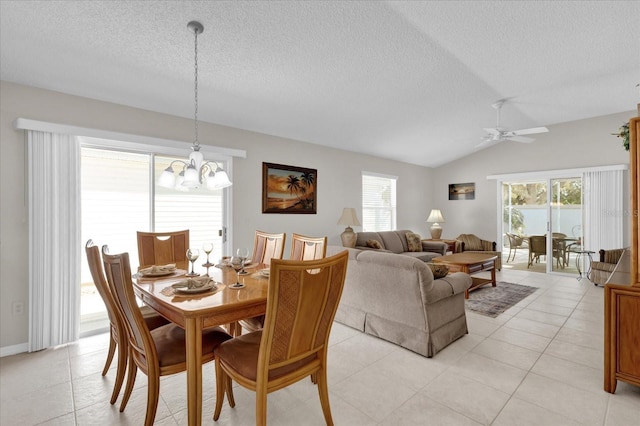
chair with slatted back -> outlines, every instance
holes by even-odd
[[[286,237],[286,233],[267,233],[256,229],[255,233],[252,263],[257,263],[269,265],[272,259],[282,259]],[[233,328],[235,335],[241,335],[243,329],[249,332],[256,331],[262,328],[264,320],[264,315],[249,318],[238,321],[237,325]]]
[[[262,231],[256,230],[255,233],[252,261],[252,263],[263,263],[269,265],[271,259],[281,259],[283,256],[286,237],[286,233],[267,233]]]
[[[110,401],[111,405],[115,403],[119,394],[125,376],[127,361],[127,352],[128,346],[126,329],[110,288],[105,277],[99,249],[90,238],[85,245],[85,250],[90,271],[94,284],[105,305],[110,323],[110,342],[106,361],[101,376],[105,376],[109,369],[115,353],[116,349],[118,350],[116,377]],[[141,310],[145,321],[150,330],[169,323],[166,319],[150,308],[145,306]]]
[[[128,345],[128,369],[127,382],[120,408],[120,412],[124,410],[131,394],[138,368],[147,375],[147,406],[145,418],[145,426],[151,426],[155,418],[159,396],[160,386],[160,377],[186,371],[186,337],[184,329],[175,324],[170,323],[152,330],[147,327],[137,303],[131,279],[131,272],[128,253],[109,255],[107,246],[103,246],[103,251],[102,255],[107,279],[127,330]],[[202,334],[202,362],[206,363],[214,359],[214,351],[217,346],[231,337],[219,327],[205,329]]]
[[[290,260],[311,260],[324,258],[326,255],[327,241],[327,237],[310,237],[294,233],[292,237],[292,242],[290,256]]]
[[[230,407],[235,407],[232,380],[246,388],[256,392],[256,425],[266,425],[267,411],[267,394],[283,388],[311,375],[316,376],[320,401],[326,424],[333,425],[330,408],[327,379],[327,354],[329,347],[329,335],[342,292],[347,269],[348,251],[343,251],[331,257],[310,261],[272,260],[269,281],[264,329],[236,337],[221,344],[215,351],[216,377],[216,404],[213,418],[218,421],[226,392]]]
[[[164,232],[147,232],[137,231],[137,238],[139,266],[161,265],[182,262],[187,263],[186,251],[189,247],[189,230],[180,230],[182,231]]]

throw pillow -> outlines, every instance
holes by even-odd
[[[448,273],[450,268],[446,265],[442,264],[431,263],[427,263],[427,264],[430,268],[432,271],[435,280],[436,279],[445,277]]]
[[[422,244],[420,235],[414,233],[408,232],[407,231],[406,236],[408,248],[410,252],[421,252],[422,250]]]
[[[371,239],[366,241],[366,246],[370,248],[377,249],[382,249],[382,246],[380,242],[376,240]]]

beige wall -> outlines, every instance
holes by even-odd
[[[336,224],[343,207],[359,207],[361,203],[361,171],[368,171],[398,176],[398,226],[427,235],[427,225],[424,221],[431,208],[431,169],[246,131],[200,122],[199,131],[201,144],[209,142],[219,146],[247,150],[247,159],[234,159],[233,177],[234,245],[252,245],[254,229],[260,229],[271,232],[301,233],[308,235],[327,235],[331,244],[340,244],[339,235],[345,228]],[[28,250],[25,178],[25,144],[23,132],[12,129],[12,122],[19,117],[71,125],[174,140],[189,140],[193,132],[193,120],[181,118],[4,82],[0,82],[0,168],[1,210],[0,233],[0,349],[22,344],[28,340],[28,313],[16,316],[11,313],[12,301],[28,301],[27,254]],[[316,215],[262,215],[261,210],[261,185],[263,161],[318,169],[318,207]]]

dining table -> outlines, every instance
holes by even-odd
[[[234,288],[233,284],[237,282],[236,272],[230,267],[223,264],[208,269],[208,275],[217,283],[217,288],[201,293],[183,293],[174,288],[173,284],[185,279],[186,265],[178,265],[178,272],[162,277],[142,277],[137,274],[133,276],[134,291],[144,304],[148,305],[165,318],[185,329],[186,343],[187,403],[189,426],[200,426],[202,417],[202,330],[217,326],[227,326],[233,336],[233,326],[240,320],[265,314],[267,297],[268,274],[261,272],[269,267],[263,264],[250,264],[245,266],[246,274],[239,277],[239,282],[243,284],[243,288]]]

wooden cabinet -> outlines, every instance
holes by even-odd
[[[632,223],[631,264],[631,285],[623,285],[612,283],[606,283],[604,291],[605,295],[604,390],[611,393],[615,392],[618,379],[640,387],[640,277],[639,273],[640,259],[640,243],[639,239],[640,215],[640,116],[630,120],[630,176]]]

